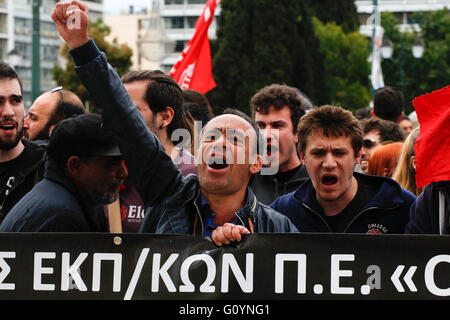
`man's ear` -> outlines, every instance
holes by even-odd
[[[362,155],[362,151],[360,150],[356,156],[355,159],[355,164],[359,164],[361,161]]]
[[[374,110],[372,109],[370,112],[371,116],[373,117],[377,117],[375,114]]]
[[[302,163],[303,165],[304,163],[304,155],[303,151],[299,150],[298,151],[298,152],[300,159]]]
[[[158,112],[158,114],[160,118],[160,122],[158,122],[158,125],[160,129],[167,127],[171,122],[174,116],[174,111],[171,107],[167,106],[163,111]]]
[[[75,177],[79,175],[81,169],[82,163],[79,157],[74,155],[69,158],[66,163],[66,169],[70,176],[75,176]]]
[[[53,131],[54,127],[55,129],[56,124],[52,124],[54,125],[51,125],[48,131],[48,136],[50,136],[52,131]]]
[[[250,164],[250,172],[252,175],[258,173],[262,168],[262,159],[261,155],[257,154],[256,154],[252,160]]]
[[[402,112],[399,116],[397,120],[397,123],[400,123],[402,120],[404,116],[404,112]]]

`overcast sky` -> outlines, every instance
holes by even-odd
[[[148,7],[151,1],[152,0],[104,0],[104,13],[107,14],[112,14],[127,13],[130,6],[134,6],[135,10],[136,11],[140,11],[139,9],[143,7]]]

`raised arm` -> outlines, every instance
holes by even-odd
[[[159,199],[170,195],[177,187],[181,180],[182,175],[166,153],[156,137],[148,128],[143,118],[122,84],[120,78],[111,66],[107,63],[105,55],[100,52],[88,33],[88,11],[86,6],[78,1],[72,1],[68,3],[57,3],[51,14],[60,35],[67,44],[75,64],[76,71],[80,79],[89,92],[92,99],[96,106],[100,108],[103,118],[104,126],[116,133],[121,151],[124,156],[130,174],[146,204],[150,204]]]

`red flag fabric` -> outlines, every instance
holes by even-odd
[[[214,88],[216,84],[212,76],[212,65],[209,40],[208,37],[208,29],[214,17],[214,13],[218,0],[208,0],[204,8],[195,25],[195,33],[182,52],[180,58],[174,65],[169,73],[178,83],[182,89],[191,89],[199,92],[203,94]]]
[[[416,169],[416,183],[418,187],[423,187],[433,182],[450,180],[450,85],[430,94],[426,94],[418,97],[413,100],[413,104],[420,124],[420,134],[415,145],[415,152],[417,164]]]

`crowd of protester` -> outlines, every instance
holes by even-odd
[[[385,234],[420,233],[449,233],[448,225],[438,228],[438,194],[442,195],[448,217],[449,181],[430,184],[424,188],[417,188],[415,145],[421,131],[415,115],[405,116],[403,94],[395,88],[383,87],[375,93],[372,108],[357,111],[355,115],[339,106],[316,106],[299,90],[284,84],[271,84],[257,91],[249,102],[252,113],[251,118],[237,109],[229,109],[217,116],[205,96],[193,90],[184,90],[168,75],[158,70],[131,71],[120,78],[107,62],[107,58],[89,37],[86,6],[68,11],[69,3],[57,3],[51,15],[60,35],[68,45],[77,73],[102,115],[88,113],[75,93],[59,88],[45,93],[36,99],[25,117],[22,84],[15,70],[6,64],[0,64],[0,232],[123,232],[196,234],[211,237],[218,246],[241,240],[241,234],[260,232],[327,232]],[[81,15],[81,28],[69,29],[66,23],[72,13]],[[189,137],[177,134],[179,129]]]

